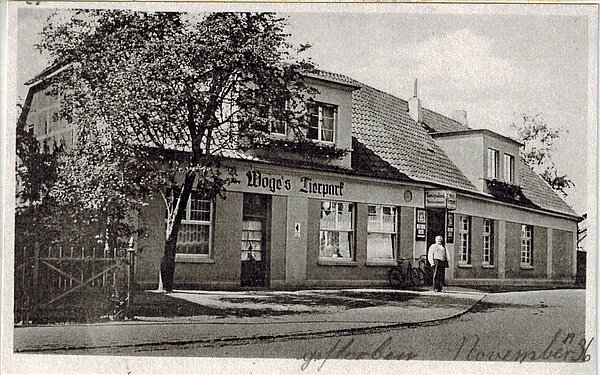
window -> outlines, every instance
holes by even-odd
[[[471,263],[470,244],[470,218],[467,216],[460,216],[459,219],[459,264],[467,265]]]
[[[322,103],[315,102],[308,105],[309,116],[309,126],[307,134],[307,138],[323,142],[328,142],[333,143],[335,139],[335,126],[337,111],[337,106],[330,105]]]
[[[182,221],[177,241],[176,250],[176,254],[188,254],[209,256],[211,237],[212,206],[210,201],[199,199],[199,192],[192,192],[187,204],[185,215]]]
[[[493,265],[494,259],[493,260],[494,244],[494,232],[493,234],[494,226],[494,222],[489,219],[484,219],[483,226],[483,254],[482,265]]]
[[[277,119],[275,115],[276,111],[279,112],[285,112],[288,108],[288,102],[283,103],[279,102],[275,104],[278,107],[269,107],[269,130],[272,134],[283,135],[287,135],[287,122],[281,119]]]
[[[354,256],[354,204],[345,202],[323,201],[321,205],[320,232],[320,252],[319,256],[322,258],[329,258],[345,260],[353,260]]]
[[[395,259],[396,243],[396,234],[397,212],[396,207],[368,205],[368,226],[367,249],[367,259],[384,259],[391,260]]]
[[[521,267],[533,267],[533,227],[530,225],[521,225]]]
[[[498,177],[498,162],[499,164],[498,156],[499,152],[496,150],[489,148],[488,147],[487,174],[488,178],[493,179],[497,179]]]
[[[279,135],[286,135],[287,133],[287,129],[286,122],[284,121],[272,119],[270,122],[270,129],[271,133]]]
[[[270,205],[264,195],[245,194],[244,198],[241,247],[241,260],[243,261],[252,259],[258,261],[263,260],[263,253],[265,250],[265,231],[267,215]]]
[[[514,183],[514,158],[513,156],[508,154],[504,154],[504,178],[505,182],[510,183]]]

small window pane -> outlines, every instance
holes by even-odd
[[[333,142],[334,140],[334,132],[332,129],[331,131],[329,130],[323,129],[322,134],[321,140],[327,142]]]
[[[320,229],[335,229],[336,225],[335,219],[336,217],[336,211],[337,209],[336,202],[324,201],[321,205],[321,212]]]
[[[377,211],[379,207],[377,206],[368,206],[368,231],[376,231],[380,230],[380,225],[378,212]]]
[[[183,224],[182,222],[180,229],[177,242],[176,253],[187,254],[197,254],[208,255],[209,245],[209,225],[197,224]]]
[[[368,258],[373,259],[394,259],[394,251],[395,235],[391,234],[381,233],[368,233],[367,246]]]
[[[320,250],[321,248],[320,256],[323,257],[342,258],[351,259],[351,253],[353,233],[351,232],[325,231],[320,231]]]
[[[333,120],[334,116],[335,116],[335,112],[333,107],[330,107],[324,106],[322,110],[323,112],[323,118],[325,119],[329,119]],[[331,129],[333,129],[332,127]]]
[[[353,203],[326,201],[322,201],[321,206],[320,233],[320,257],[342,258],[353,259],[353,254],[353,207]]]
[[[504,157],[504,175],[505,181],[510,183],[514,182],[514,157],[511,155],[505,154]]]

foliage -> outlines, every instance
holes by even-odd
[[[565,175],[559,173],[553,160],[553,155],[556,149],[554,142],[560,137],[563,131],[561,130],[552,129],[545,121],[541,113],[535,114],[523,114],[516,116],[511,126],[516,131],[518,140],[525,144],[521,149],[520,155],[524,162],[528,165],[548,183],[552,189],[562,193],[566,198],[567,194],[566,189],[574,186],[573,182]]]
[[[235,170],[224,161],[239,151],[268,146],[271,142],[270,131],[274,122],[284,122],[295,139],[303,140],[307,123],[305,101],[315,92],[304,84],[303,76],[315,69],[310,62],[298,57],[308,46],[293,47],[286,41],[285,20],[271,13],[211,13],[197,17],[182,13],[140,12],[125,10],[78,10],[54,15],[45,28],[39,48],[49,53],[55,65],[65,67],[46,77],[52,94],[61,98],[62,118],[73,118],[77,126],[77,145],[65,158],[51,193],[56,200],[94,212],[94,217],[107,223],[128,224],[127,214],[136,212],[141,208],[148,193],[161,191],[167,205],[165,258],[173,258],[179,228],[191,190],[198,190],[204,199],[210,200],[222,195],[228,185],[237,181]],[[184,151],[186,156],[173,159],[165,157],[171,150]]]
[[[18,159],[17,172],[19,187],[17,194],[17,198],[23,203],[33,205],[40,204],[49,191],[57,177],[58,156],[62,148],[60,145],[53,145],[58,152],[50,153],[50,145],[46,142],[40,144],[33,134],[33,129],[29,129],[24,121],[19,119],[17,123],[16,134],[16,154]]]
[[[527,206],[533,207],[537,207],[534,203],[529,200],[523,193],[521,187],[516,185],[511,184],[494,179],[486,179],[485,181],[489,191],[494,197],[502,201],[510,203],[514,203]]]
[[[315,143],[305,139],[299,140],[277,139],[272,141],[266,148],[270,151],[275,151],[282,150],[288,153],[293,153],[301,155],[307,158],[326,159],[334,159],[344,157],[348,152],[348,150],[340,149],[333,146]]]

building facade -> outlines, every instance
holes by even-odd
[[[175,288],[237,289],[242,288],[288,288],[387,285],[387,271],[400,261],[416,262],[438,235],[443,236],[451,257],[446,275],[448,283],[467,285],[505,283],[518,284],[573,283],[576,270],[576,248],[578,215],[538,176],[519,159],[519,142],[487,130],[468,128],[465,112],[457,112],[453,119],[422,108],[418,97],[405,101],[344,76],[323,72],[306,80],[319,91],[310,110],[310,122],[307,137],[317,143],[347,150],[347,154],[339,160],[308,160],[300,155],[280,155],[276,160],[258,152],[229,158],[228,163],[236,168],[240,182],[227,187],[226,199],[203,201],[192,195],[180,231],[176,255]],[[165,204],[160,194],[154,194],[140,215],[139,222],[149,234],[138,240],[137,280],[146,287],[156,287],[159,282],[159,269],[165,241]],[[56,102],[44,94],[42,80],[32,83],[23,115],[41,141],[60,138],[64,144],[75,141],[74,125],[56,117]],[[286,139],[284,127],[274,135]]]

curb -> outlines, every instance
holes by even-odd
[[[289,333],[270,335],[260,335],[245,337],[228,337],[204,339],[184,340],[179,340],[163,342],[123,344],[113,345],[83,346],[15,350],[14,353],[32,353],[65,350],[107,349],[120,348],[146,348],[156,346],[170,346],[193,345],[202,347],[211,346],[222,344],[237,345],[244,345],[259,340],[268,342],[289,339],[305,339],[338,336],[349,336],[366,333],[377,333],[392,329],[403,327],[414,327],[427,325],[446,321],[458,318],[468,313],[488,295],[484,294],[481,298],[475,301],[468,309],[450,316],[446,317],[413,322],[405,322],[379,325],[368,327],[346,328],[313,332]]]

